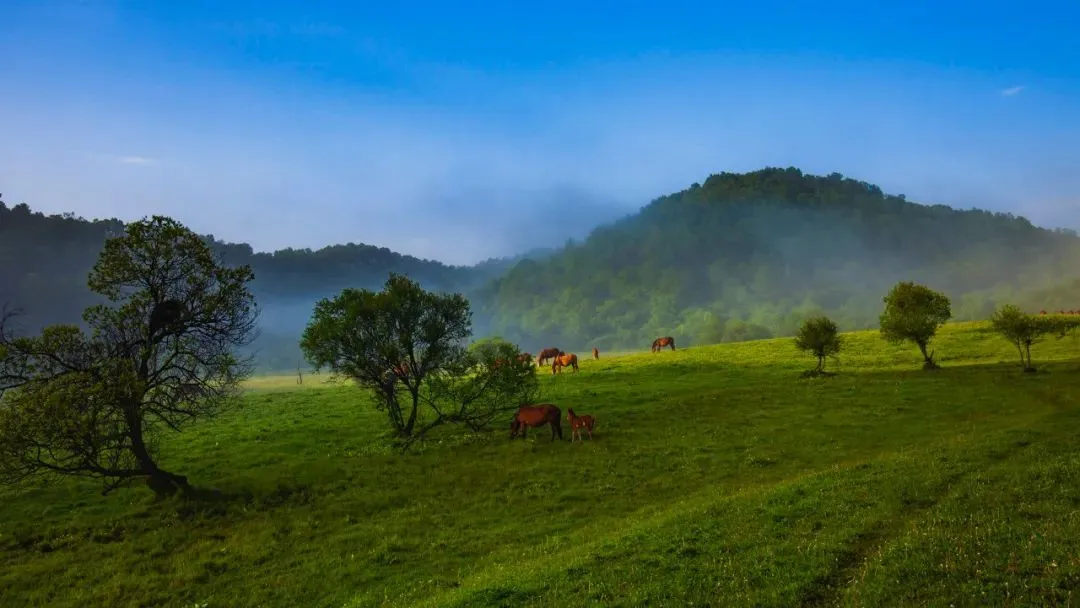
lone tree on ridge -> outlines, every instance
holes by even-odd
[[[799,330],[794,340],[797,349],[811,354],[817,358],[817,367],[805,375],[820,375],[826,373],[824,369],[826,357],[836,358],[842,347],[842,339],[839,333],[837,324],[826,316],[817,316],[804,321]]]
[[[391,273],[381,292],[359,289],[344,289],[338,296],[318,301],[299,345],[316,370],[328,366],[336,377],[348,378],[374,394],[377,409],[386,412],[392,429],[405,445],[446,424],[462,424],[474,430],[487,429],[495,418],[535,399],[539,390],[534,367],[515,345],[501,340],[486,340],[467,349],[467,340],[471,333],[471,313],[468,300],[460,294],[439,294],[427,291],[405,276]]]
[[[179,431],[190,423],[215,416],[236,401],[240,383],[251,371],[250,359],[240,361],[233,348],[249,344],[256,336],[257,310],[246,284],[254,278],[249,266],[230,268],[221,265],[203,239],[169,217],[156,216],[127,225],[123,234],[108,240],[89,276],[88,287],[110,301],[84,310],[86,330],[74,325],[47,326],[38,337],[15,337],[10,326],[15,314],[5,312],[0,319],[0,482],[12,483],[33,478],[80,476],[103,480],[103,494],[141,477],[159,495],[190,490],[187,477],[163,469],[157,461],[157,440],[164,430]]]
[[[934,352],[927,349],[938,328],[952,317],[951,304],[948,297],[925,286],[908,281],[897,283],[883,299],[886,306],[884,311],[880,316],[880,330],[883,337],[893,343],[908,341],[916,343],[924,359],[923,369],[931,370],[939,367],[933,358]]]

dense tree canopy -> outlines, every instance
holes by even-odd
[[[405,274],[432,290],[463,293],[471,300],[476,335],[498,334],[530,350],[552,343],[571,350],[645,348],[656,335],[672,335],[683,345],[794,335],[803,319],[824,313],[847,330],[875,327],[883,294],[898,281],[911,280],[936,287],[951,299],[955,319],[986,318],[1004,301],[1030,309],[1080,309],[1080,241],[1073,232],[1042,229],[1009,214],[914,204],[901,195],[885,195],[879,187],[835,174],[814,177],[793,169],[769,169],[744,174],[720,173],[682,191],[653,200],[637,214],[594,230],[584,242],[460,268],[400,255],[383,248],[353,244],[320,249],[254,253],[248,245],[225,244],[206,237],[229,264],[249,264],[258,276],[251,286],[263,311],[263,334],[256,346],[263,367],[292,370],[303,358],[296,343],[315,301],[349,288],[378,288],[390,272]],[[26,309],[28,323],[77,322],[81,308],[99,301],[85,286],[84,278],[107,233],[124,229],[117,220],[90,222],[68,216],[43,216],[20,204],[11,209],[0,204],[0,299]]]
[[[844,328],[865,329],[876,325],[883,294],[896,282],[910,279],[934,285],[953,299],[956,318],[987,318],[1001,298],[1024,300],[1032,289],[1048,289],[1079,273],[1080,239],[1070,232],[1044,230],[1011,215],[914,204],[899,196],[888,196],[875,186],[834,174],[824,177],[807,175],[795,169],[767,169],[745,174],[720,173],[688,189],[653,201],[637,215],[597,229],[583,242],[543,261],[523,261],[484,289],[479,300],[492,319],[492,330],[520,343],[557,343],[565,347],[644,348],[655,335],[673,335],[682,343],[699,343],[794,334],[801,320],[823,312]]]

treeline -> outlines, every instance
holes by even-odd
[[[202,236],[229,266],[249,264],[257,275],[251,288],[265,314],[262,335],[251,347],[260,353],[260,365],[272,369],[286,369],[296,365],[299,353],[297,340],[316,300],[346,287],[376,287],[383,284],[390,271],[412,276],[430,289],[445,291],[465,291],[506,270],[515,260],[490,260],[476,268],[449,265],[397,253],[386,248],[360,244],[335,245],[317,250],[291,248],[268,253],[255,253],[249,245],[222,242],[209,235]],[[125,224],[118,219],[88,220],[70,214],[48,215],[33,211],[24,202],[10,207],[0,200],[0,304],[22,310],[19,326],[31,333],[53,323],[79,323],[83,309],[101,301],[86,285],[86,278],[107,237],[122,234]]]
[[[1030,302],[1036,290],[1067,300],[1061,285],[1079,274],[1080,240],[1073,231],[1041,229],[1011,214],[920,205],[883,192],[877,186],[838,175],[812,176],[795,169],[769,169],[743,174],[721,173],[685,190],[656,199],[635,216],[597,229],[583,242],[543,261],[524,261],[480,291],[479,303],[492,320],[492,330],[508,339],[536,346],[552,344],[578,349],[596,346],[602,349],[642,348],[658,335],[674,335],[681,345],[793,335],[805,318],[825,313],[847,331],[875,327],[881,310],[881,294],[898,281],[910,280],[933,286],[952,298],[956,319],[987,318],[1002,301]]]
[[[398,254],[386,248],[355,244],[255,254],[249,245],[222,243],[209,234],[204,237],[229,265],[249,264],[256,274],[252,289],[262,310],[262,335],[255,345],[262,369],[291,369],[302,360],[297,339],[317,300],[349,287],[376,288],[392,272],[407,275],[433,291],[465,293],[472,302],[476,335],[499,335],[529,350],[555,345],[571,349],[641,349],[659,335],[673,335],[683,345],[794,335],[803,319],[825,313],[846,331],[877,326],[882,294],[897,281],[919,281],[950,296],[955,319],[987,318],[1002,302],[1016,302],[1029,309],[1080,309],[1080,239],[1071,231],[1043,229],[1010,214],[919,205],[867,183],[837,175],[813,176],[794,169],[771,168],[744,174],[720,173],[683,191],[657,198],[635,215],[598,228],[583,242],[462,267]],[[124,230],[120,220],[85,220],[68,214],[45,216],[22,204],[9,208],[0,201],[0,301],[23,308],[28,331],[50,323],[77,322],[83,309],[96,301],[85,285],[85,278],[106,237]]]

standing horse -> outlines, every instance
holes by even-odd
[[[576,416],[572,408],[568,408],[568,414],[567,419],[570,423],[572,428],[572,443],[576,434],[578,439],[583,441],[581,434],[581,429],[585,428],[590,440],[592,439],[592,431],[595,425],[595,420],[593,416],[589,415]]]
[[[561,367],[571,366],[574,369],[575,373],[579,371],[577,355],[573,353],[565,354],[566,353],[556,356],[552,365],[552,374],[554,375],[558,370],[561,374]]]
[[[519,432],[525,440],[528,427],[540,427],[546,424],[550,424],[552,431],[552,442],[557,434],[561,441],[563,437],[561,427],[561,410],[553,404],[539,404],[537,405],[526,405],[520,406],[510,424],[511,433],[510,438],[515,438]]]
[[[592,351],[594,359],[595,360],[599,360],[599,352],[598,348],[594,347],[593,347]]]
[[[543,366],[548,360],[558,356],[563,353],[560,348],[553,347],[549,348],[545,348],[541,350],[537,358],[538,365]]]
[[[651,350],[653,352],[659,352],[662,348],[669,345],[673,352],[675,349],[675,342],[673,337],[668,336],[658,338],[652,343]]]

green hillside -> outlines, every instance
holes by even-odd
[[[583,360],[580,373],[541,374],[545,400],[597,416],[594,441],[551,443],[546,428],[511,442],[502,428],[492,435],[443,434],[419,451],[402,455],[380,447],[385,420],[354,388],[320,385],[326,377],[254,379],[244,409],[169,440],[162,460],[203,487],[221,490],[199,502],[157,501],[142,487],[101,498],[95,482],[0,493],[0,605],[7,606],[570,606],[715,605],[732,606],[856,605],[1065,605],[1080,586],[1080,436],[1080,344],[1072,338],[1035,345],[1039,374],[1022,374],[1012,347],[981,323],[945,325],[935,343],[943,370],[923,373],[916,348],[888,345],[875,331],[850,334],[838,377],[800,381],[799,377],[814,361],[795,352],[791,340],[772,340]]]
[[[1012,215],[920,205],[883,192],[876,186],[835,174],[823,177],[808,175],[796,169],[767,169],[745,174],[721,173],[683,191],[656,199],[636,215],[594,231],[587,240],[543,261],[523,261],[483,290],[477,300],[492,320],[492,330],[531,349],[554,344],[567,348],[642,348],[657,336],[672,335],[682,344],[743,340],[791,334],[801,320],[815,311],[825,311],[846,329],[875,327],[885,291],[899,280],[915,280],[950,295],[957,319],[985,319],[997,304],[1007,300],[1028,303],[1034,290],[1049,290],[1080,275],[1080,241],[1073,232],[1044,230]],[[1051,300],[1065,302],[1076,287],[1055,291]]]
[[[1012,215],[920,205],[883,193],[878,187],[834,174],[822,178],[793,169],[766,169],[746,174],[720,173],[686,190],[657,199],[632,216],[596,229],[585,242],[485,261],[471,267],[449,266],[362,243],[256,254],[249,245],[226,243],[207,237],[230,264],[250,264],[257,275],[252,287],[262,310],[262,335],[256,346],[262,369],[289,370],[302,361],[296,342],[316,300],[348,287],[378,288],[390,272],[406,273],[430,289],[460,291],[472,300],[476,335],[498,334],[531,350],[553,345],[571,349],[639,349],[661,335],[673,335],[681,346],[790,335],[800,321],[816,311],[826,312],[846,330],[875,326],[885,291],[899,280],[917,280],[951,296],[956,319],[983,319],[1002,301],[1012,301],[1031,309],[1080,309],[1080,239],[1070,232],[1045,230]],[[23,308],[26,328],[77,320],[93,299],[85,284],[87,273],[107,235],[120,232],[124,225],[116,219],[90,221],[68,215],[45,216],[22,204],[9,207],[0,202],[0,303]]]

